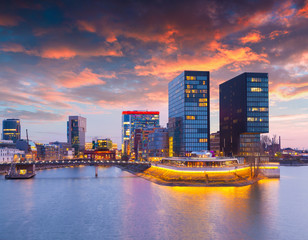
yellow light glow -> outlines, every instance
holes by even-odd
[[[195,116],[186,116],[186,119],[189,120],[195,120]]]
[[[151,166],[151,167],[165,170],[174,172],[187,173],[203,173],[201,172],[210,173],[228,173],[241,171],[250,169],[250,167],[246,167],[238,169],[226,170],[218,170],[220,171],[215,170],[211,170],[203,171],[205,170],[201,171],[203,170],[197,171],[187,171],[171,169],[162,167],[155,166]]]

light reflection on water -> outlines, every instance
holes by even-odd
[[[308,181],[308,167],[295,168],[289,167],[281,167],[281,180],[263,180],[251,186],[239,187],[170,187],[157,185],[148,181],[134,176],[117,168],[99,168],[99,178],[94,177],[94,167],[80,167],[40,171],[34,179],[23,181],[11,181],[0,179],[0,240],[5,239],[308,239],[308,235],[304,221],[308,216],[306,205],[308,195],[306,185],[304,180]]]

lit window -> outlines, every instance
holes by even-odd
[[[202,143],[207,142],[207,139],[199,139],[199,142]]]
[[[189,120],[195,120],[195,116],[186,116],[186,119]]]
[[[199,107],[206,107],[207,105],[207,103],[199,103]]]
[[[196,80],[196,76],[186,76],[186,80]]]
[[[262,88],[251,88],[251,92],[262,92]]]
[[[251,78],[251,82],[261,82],[261,79],[257,78]]]
[[[187,89],[184,91],[187,93],[191,93],[191,90]]]
[[[199,102],[207,102],[207,98],[201,98],[200,97]]]

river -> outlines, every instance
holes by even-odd
[[[308,239],[308,229],[307,225],[308,213],[307,203],[308,199],[308,167],[281,167],[281,179],[263,180],[251,186],[239,187],[171,187],[158,185],[114,167],[106,168],[99,168],[98,178],[95,178],[95,167],[68,168],[39,171],[34,179],[24,180],[5,180],[3,175],[0,175],[0,240],[39,239],[49,240],[60,239],[168,239]]]

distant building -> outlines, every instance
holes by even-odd
[[[0,148],[16,148],[16,144],[12,141],[14,140],[0,140]]]
[[[130,155],[132,150],[134,152],[136,148],[134,146],[133,147],[135,139],[134,141],[130,140],[133,138],[136,139],[134,135],[135,131],[135,129],[144,129],[150,127],[158,127],[159,125],[159,112],[157,111],[123,111],[122,114],[122,150],[123,154],[125,154]]]
[[[236,77],[235,77],[228,81],[223,83],[219,86],[220,102],[220,146],[225,155],[255,156],[260,154],[260,133],[268,133],[269,129],[268,104],[268,73],[250,73],[246,72]]]
[[[21,135],[21,129],[20,120],[18,119],[5,119],[4,121],[3,119],[3,124],[2,139],[5,140],[12,140],[15,144],[16,142],[16,141],[20,139]]]
[[[9,163],[15,160],[20,160],[25,154],[25,152],[14,148],[10,148],[4,147],[6,148],[0,148],[0,163]]]
[[[219,132],[211,133],[210,136],[210,150],[214,152],[216,156],[220,155],[220,132],[218,131]]]
[[[32,141],[28,141],[24,139],[21,139],[16,141],[16,148],[25,152],[25,156],[26,160],[33,160],[37,159],[37,149],[36,144]]]
[[[65,142],[62,142],[56,141],[54,142],[50,142],[49,145],[51,145],[56,146],[57,152],[58,150],[57,157],[58,159],[62,159],[71,158],[74,154],[74,149],[70,147],[69,143]]]
[[[75,154],[79,154],[77,153],[82,152],[85,150],[85,143],[86,123],[86,118],[79,116],[69,116],[69,120],[67,123],[67,135],[68,143],[69,143],[71,147],[75,149]]]
[[[92,145],[94,146],[94,149],[103,150],[111,150],[112,148],[112,144],[113,144],[111,139],[107,138],[103,139],[99,139],[92,141]]]
[[[209,113],[210,105],[210,96],[209,87],[210,77],[208,71],[185,71],[171,81],[168,86],[169,106],[169,121],[168,125],[169,133],[169,156],[190,156],[191,152],[195,151],[210,150],[210,145],[209,139],[210,133],[210,111]]]
[[[85,145],[85,150],[87,150],[94,149],[93,142],[86,142]]]

